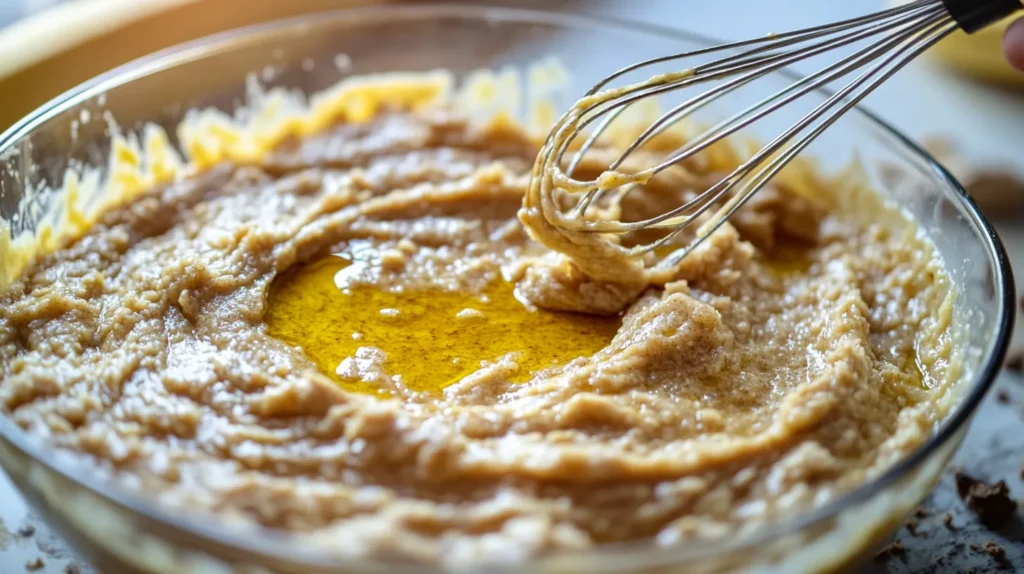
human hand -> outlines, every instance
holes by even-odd
[[[1006,58],[1012,66],[1024,72],[1024,17],[1011,24],[1004,37],[1003,47]]]

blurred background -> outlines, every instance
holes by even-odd
[[[0,132],[57,95],[92,77],[148,53],[220,31],[314,11],[367,4],[414,3],[418,0],[0,0]],[[1012,72],[1000,57],[1001,26],[978,35],[953,37],[891,79],[867,100],[866,107],[929,149],[963,181],[998,228],[1017,270],[1024,270],[1024,227],[1020,223],[1024,208],[1024,74]],[[490,0],[488,4],[588,13],[689,30],[725,40],[737,40],[856,16],[892,5],[901,0],[542,0]],[[84,573],[88,571],[32,515],[0,472],[0,572]],[[1012,488],[1024,491],[1024,437],[1017,430],[1024,414],[990,400],[982,416],[978,417],[957,462],[978,469],[991,478],[1005,478]],[[929,541],[903,536],[907,558],[880,567],[888,573],[927,572],[937,549],[950,544],[983,543],[991,535],[967,522],[957,533],[947,533]],[[929,503],[956,511],[958,502],[946,479]],[[1024,535],[1004,542],[1012,564],[1024,570]],[[967,559],[948,571],[999,571],[986,557]],[[1019,372],[1001,376],[1000,387],[1023,397]],[[994,437],[1018,437],[1004,440],[997,456],[993,456]],[[808,61],[798,68],[814,71],[816,62]],[[27,524],[33,532],[24,536],[17,531]],[[1020,354],[1020,325],[1014,351]]]
[[[0,0],[0,131],[52,97],[104,71],[158,49],[226,29],[307,12],[351,5],[409,2],[404,0],[87,0]],[[960,35],[935,50],[930,59],[909,67],[871,97],[867,105],[906,133],[932,146],[957,172],[1005,170],[1024,180],[1024,81],[999,58],[1000,28],[970,38]],[[488,3],[600,14],[687,29],[723,39],[740,39],[862,14],[888,6],[901,0],[775,0],[722,0],[715,2],[696,0],[501,0]],[[960,173],[966,179],[975,174]]]

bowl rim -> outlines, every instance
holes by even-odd
[[[642,558],[643,567],[663,565],[767,543],[833,517],[901,480],[965,427],[999,373],[1009,345],[1015,319],[1015,289],[1010,262],[1000,238],[961,183],[917,143],[859,104],[851,109],[927,164],[928,168],[953,190],[971,223],[978,230],[996,271],[994,288],[1000,304],[998,320],[989,328],[996,329],[995,338],[966,395],[925,442],[887,469],[883,474],[808,512],[761,526],[740,536],[659,547],[643,541],[602,545],[585,552],[567,551],[540,557],[531,562],[488,567],[488,571],[518,572],[527,564],[541,565],[551,559],[563,560],[594,553]],[[359,20],[401,19],[421,22],[438,17],[495,23],[544,24],[570,29],[593,27],[711,45],[722,41],[689,31],[624,18],[497,6],[430,3],[416,5],[351,7],[303,15],[230,30],[167,48],[110,70],[50,100],[0,134],[0,155],[51,119],[103,93],[156,72],[263,38],[264,34],[283,33],[290,28]],[[316,549],[303,549],[301,556],[289,542],[289,534],[262,526],[251,529],[223,529],[145,499],[141,494],[124,489],[95,472],[76,473],[81,464],[46,448],[40,439],[30,436],[5,416],[0,416],[0,438],[50,471],[124,509],[161,525],[252,556],[320,569],[360,567],[391,572],[432,570],[437,565],[361,558],[344,558]],[[796,79],[802,76],[787,69],[777,73]]]

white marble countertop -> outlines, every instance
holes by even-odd
[[[1024,174],[1024,94],[974,84],[944,73],[925,63],[914,63],[869,98],[867,106],[914,138],[943,134],[956,139],[970,160],[1008,166]],[[698,30],[707,35],[739,39],[851,16],[882,7],[882,0],[795,0],[768,2],[761,0],[641,0],[586,0],[574,3],[575,9]],[[974,567],[978,573],[1003,571],[984,554],[968,550],[969,545],[995,540],[1004,546],[1015,571],[1024,572],[1024,528],[1019,522],[1007,532],[990,533],[977,524],[956,497],[948,476],[925,506],[936,511],[936,515],[922,520],[915,537],[905,530],[899,537],[908,554],[873,565],[872,570],[902,574],[942,571],[963,572]],[[997,385],[1016,399],[1004,404],[990,396],[976,419],[956,462],[989,480],[1004,479],[1017,496],[1024,494],[1020,463],[1024,461],[1024,435],[1018,431],[1024,418],[1024,380],[1015,374],[1003,374]],[[26,562],[41,558],[44,564],[36,573],[61,574],[69,563],[80,567],[83,573],[91,572],[30,511],[0,471],[0,573],[25,572]],[[1013,220],[997,224],[1016,268],[1024,271],[1024,226]],[[0,26],[21,15],[9,2],[0,2]],[[948,511],[954,514],[955,531],[946,530],[937,516]],[[551,7],[555,2],[508,0],[501,3]],[[935,561],[948,553],[948,569],[934,570]],[[16,531],[26,523],[36,531],[30,536],[17,536]]]

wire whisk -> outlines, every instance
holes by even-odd
[[[904,5],[861,17],[805,29],[652,59],[625,67],[600,81],[558,121],[548,138],[533,170],[534,181],[524,203],[524,212],[538,213],[549,226],[578,244],[606,234],[619,235],[650,229],[664,230],[655,241],[630,247],[610,246],[625,255],[642,256],[668,244],[687,229],[695,232],[685,245],[662,257],[655,265],[674,266],[703,242],[828,128],[875,89],[926,50],[958,29],[974,32],[1024,7],[1023,0],[916,0]],[[858,75],[712,186],[672,210],[638,221],[621,221],[608,216],[609,211],[592,209],[610,193],[623,194],[642,186],[659,173],[690,158],[796,100],[859,71]],[[629,173],[622,169],[627,160],[652,139],[718,99],[784,67],[851,45],[857,50],[774,93],[695,136],[650,167]],[[600,177],[586,182],[573,178],[581,162],[613,121],[632,105],[645,99],[711,82],[720,82],[664,112],[612,161]],[[728,51],[728,56],[620,88],[607,88],[615,79],[651,66],[697,58]]]

